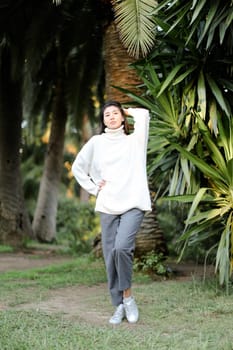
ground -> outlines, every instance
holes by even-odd
[[[112,310],[111,304],[106,310],[106,299],[109,299],[106,284],[101,284],[93,287],[81,286],[73,286],[50,291],[46,300],[38,300],[36,303],[24,304],[17,306],[17,309],[42,311],[48,313],[62,313],[64,318],[76,320],[82,320],[91,324],[105,325]],[[52,251],[40,252],[38,258],[38,251],[36,251],[36,258],[33,252],[28,253],[6,254],[0,254],[0,273],[12,270],[22,270],[46,266],[51,264],[64,262],[73,259],[66,257],[61,257],[54,255]],[[203,277],[205,272],[207,275],[213,274],[213,267],[208,266],[205,271],[203,266],[198,266],[192,263],[187,263],[177,264],[173,263],[170,267],[176,272],[174,278],[182,281],[191,279],[195,277]],[[0,305],[0,309],[8,309],[9,307],[5,305]]]

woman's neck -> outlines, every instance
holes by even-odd
[[[106,127],[105,129],[105,133],[110,134],[123,134],[124,132],[124,127],[122,124],[120,127],[115,129],[111,129]]]

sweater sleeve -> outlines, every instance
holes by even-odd
[[[128,113],[133,117],[134,121],[134,133],[133,133],[138,140],[141,144],[144,150],[146,151],[148,139],[149,129],[149,125],[150,117],[149,112],[147,109],[139,108],[128,108]]]
[[[72,165],[72,172],[75,178],[82,188],[86,190],[89,193],[93,195],[97,196],[99,188],[97,184],[95,184],[89,174],[90,172],[91,163],[93,158],[93,139],[90,139],[82,148],[79,152],[73,164]]]

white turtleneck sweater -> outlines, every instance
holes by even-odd
[[[72,171],[74,176],[82,188],[91,194],[97,196],[95,211],[118,215],[123,213],[133,208],[137,208],[146,211],[151,211],[151,203],[147,181],[146,166],[146,157],[149,123],[149,114],[148,110],[139,108],[129,108],[128,111],[134,120],[134,131],[131,135],[126,135],[122,127],[115,129],[105,129],[105,133],[93,136],[83,147],[78,154],[72,166]],[[98,184],[104,179],[106,183],[99,192]]]

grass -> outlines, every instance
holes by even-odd
[[[12,253],[14,251],[12,247],[11,246],[1,245],[0,246],[0,253]]]
[[[71,260],[73,261],[54,265],[50,265],[49,267],[32,269],[23,271],[12,271],[0,274],[0,303],[4,301],[11,305],[16,305],[20,303],[24,303],[31,301],[39,296],[41,297],[46,296],[46,292],[51,289],[77,285],[83,285],[92,286],[90,285],[101,283],[106,281],[104,265],[101,260],[96,260],[91,257],[83,257],[76,259]]]
[[[107,324],[86,323],[80,318],[67,318],[62,313],[27,310],[17,310],[17,306],[23,303],[36,302],[39,298],[45,300],[49,293],[62,287],[77,286],[91,286],[106,282],[104,266],[101,260],[95,260],[87,256],[54,266],[24,271],[13,271],[0,274],[0,304],[8,306],[0,312],[0,350],[7,350],[120,350],[169,350],[204,350],[232,350],[233,334],[231,329],[233,309],[232,295],[225,296],[225,291],[218,288],[215,280],[209,280],[204,284],[199,280],[183,281],[170,280],[153,282],[149,277],[138,274],[134,274],[134,290],[140,310],[140,321],[135,325],[129,325],[126,321],[117,327],[112,327]],[[103,312],[110,310],[108,296],[100,300],[99,308],[103,308]]]

